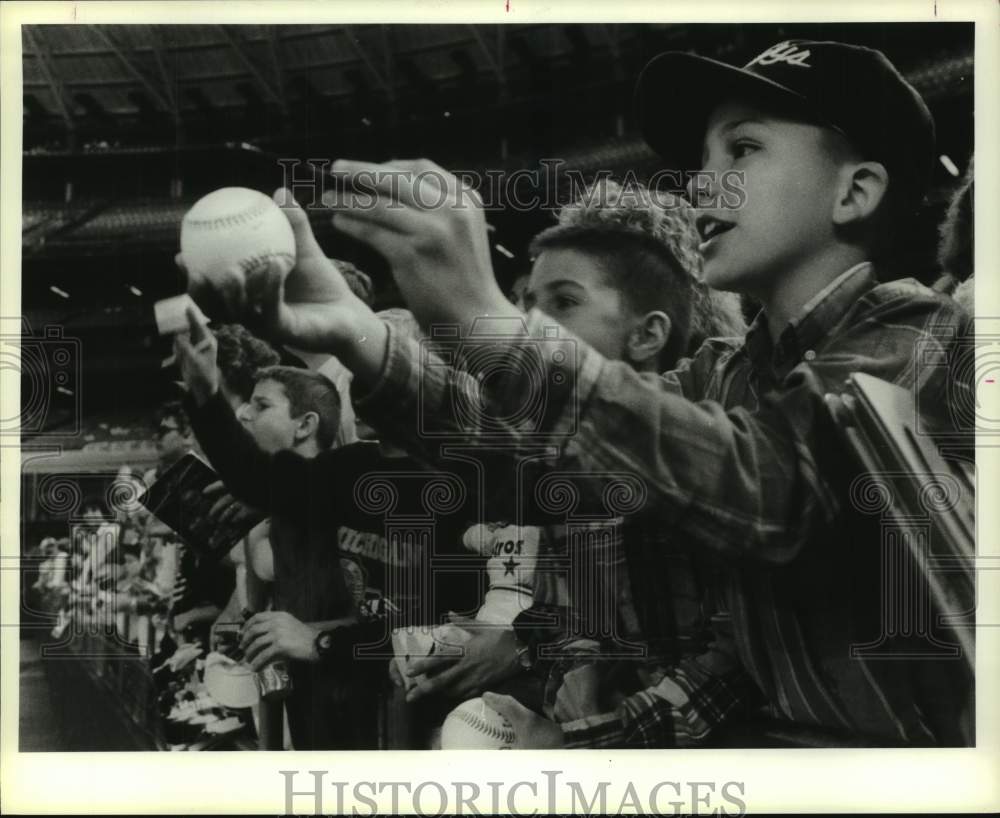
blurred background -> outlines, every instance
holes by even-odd
[[[23,315],[38,338],[34,352],[49,366],[59,337],[43,337],[47,326],[60,328],[73,359],[61,384],[34,383],[24,370],[23,405],[38,405],[22,436],[95,449],[134,437],[130,429],[173,389],[158,365],[169,352],[151,329],[152,302],[185,289],[174,263],[182,214],[198,197],[220,186],[239,185],[271,192],[283,181],[277,158],[370,159],[425,156],[452,170],[538,169],[541,157],[558,158],[586,176],[600,169],[646,177],[660,167],[637,134],[631,105],[633,84],[644,63],[664,49],[688,50],[741,65],[772,43],[788,38],[839,39],[882,49],[924,96],[937,119],[939,160],[924,230],[914,237],[914,276],[931,281],[938,219],[973,150],[973,26],[969,24],[737,25],[545,25],[309,25],[23,26]],[[490,212],[496,271],[505,286],[528,267],[527,242],[554,217],[552,212],[500,209]],[[387,268],[378,254],[334,234],[327,213],[313,212],[315,230],[328,255],[352,261],[374,278],[377,308],[399,303]],[[534,193],[528,180],[515,189],[522,200]]]

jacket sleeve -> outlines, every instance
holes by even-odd
[[[553,340],[550,319],[539,313],[531,314],[524,337],[510,338],[503,376],[482,378],[449,367],[424,365],[418,345],[390,333],[388,360],[379,384],[360,400],[359,410],[384,434],[393,436],[407,451],[432,461],[437,457],[435,443],[450,436],[474,446],[481,433],[464,421],[471,415],[487,419],[492,436],[513,453],[548,444],[558,451],[552,465],[566,473],[589,474],[625,473],[641,480],[644,503],[632,513],[651,513],[695,547],[768,564],[784,564],[797,557],[816,531],[830,524],[840,512],[834,494],[824,478],[818,454],[838,435],[823,401],[827,391],[839,391],[849,374],[859,370],[918,391],[918,397],[940,394],[945,372],[917,364],[918,354],[926,358],[929,347],[942,346],[934,328],[954,324],[955,312],[940,299],[892,291],[886,297],[858,304],[847,329],[790,372],[777,390],[761,396],[757,409],[732,408],[685,393],[683,378],[642,376],[623,363],[606,360],[578,339]],[[511,423],[532,391],[541,389],[536,412],[524,422]]]

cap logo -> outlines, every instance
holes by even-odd
[[[810,68],[811,66],[806,60],[812,55],[808,49],[801,49],[789,41],[784,41],[769,48],[751,61],[746,67],[748,68],[753,65],[769,65],[781,62],[796,66]]]

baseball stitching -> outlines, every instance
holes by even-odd
[[[246,223],[258,217],[264,213],[272,201],[266,197],[259,200],[256,205],[239,213],[222,216],[212,219],[194,219],[189,216],[185,218],[185,224],[200,229],[209,228],[230,227]]]
[[[473,728],[485,733],[491,738],[503,741],[506,743],[513,743],[515,739],[514,730],[505,723],[499,726],[487,722],[477,714],[466,711],[459,711],[456,715],[468,725]]]

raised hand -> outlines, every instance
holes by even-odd
[[[386,328],[364,302],[353,293],[335,263],[326,257],[316,241],[307,215],[288,190],[278,189],[273,199],[282,208],[292,227],[296,243],[296,265],[286,277],[279,265],[271,265],[247,281],[247,299],[251,320],[247,322],[264,335],[307,351],[334,354],[360,378],[375,377],[381,370],[385,352]]]
[[[371,245],[389,261],[394,278],[413,313],[424,328],[434,323],[469,324],[475,316],[521,315],[505,298],[493,275],[486,224],[479,196],[451,174],[429,160],[397,160],[381,165],[339,159],[331,169],[359,191],[345,194],[345,207],[334,215],[333,225],[344,233]]]
[[[220,376],[217,364],[217,342],[201,315],[189,306],[186,312],[189,328],[189,334],[176,334],[174,342],[174,353],[184,382],[192,397],[198,405],[204,405],[215,393],[219,387]]]

